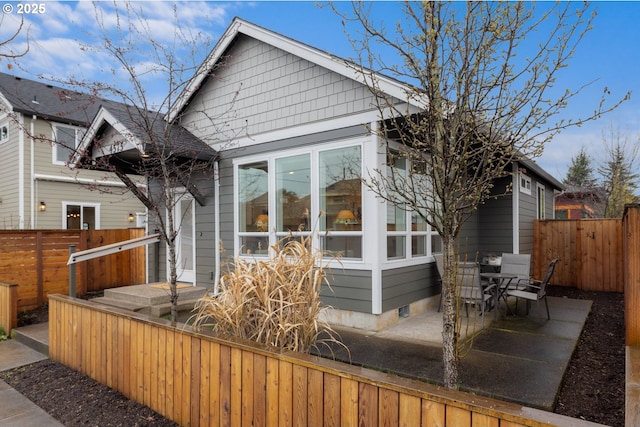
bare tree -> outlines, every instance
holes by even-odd
[[[149,22],[144,18],[135,2],[114,5],[117,22],[116,31],[110,30],[102,11],[96,5],[96,17],[101,32],[96,37],[101,43],[85,47],[108,55],[115,65],[111,71],[114,83],[88,82],[78,78],[67,82],[86,89],[96,96],[104,96],[121,101],[117,105],[110,103],[103,105],[108,114],[125,127],[127,131],[118,134],[98,133],[99,138],[91,142],[90,150],[78,155],[80,167],[114,172],[149,210],[149,224],[153,223],[167,249],[168,279],[170,286],[171,318],[176,321],[178,295],[177,286],[179,265],[177,239],[185,219],[185,212],[176,209],[187,196],[200,205],[206,204],[207,195],[199,184],[212,179],[216,153],[209,145],[219,140],[228,140],[228,136],[223,136],[223,117],[207,115],[209,121],[210,137],[205,140],[198,139],[178,124],[180,117],[171,123],[165,120],[165,114],[173,108],[180,94],[196,71],[200,62],[197,55],[206,51],[210,41],[200,33],[194,34],[180,24],[175,4],[173,10],[174,31],[170,38],[164,33],[161,41]],[[135,174],[144,177],[149,185],[145,192],[132,178]],[[148,85],[162,81],[161,88],[153,90]]]
[[[638,156],[640,152],[640,140],[631,141],[629,136],[618,127],[611,125],[607,132],[603,132],[603,139],[606,156],[598,169],[602,179],[602,185],[605,195],[605,218],[622,218],[625,204],[636,203],[640,198],[636,193],[639,187],[640,176],[637,172]]]
[[[25,56],[29,51],[28,34],[28,30],[25,26],[24,18],[21,18],[19,23],[15,31],[9,35],[7,39],[3,41],[0,41],[0,62],[3,58],[8,59],[16,59]],[[27,32],[27,43],[25,47],[17,51],[13,50],[11,46],[16,42],[18,38],[23,32]],[[0,17],[0,27],[2,27],[5,21],[10,16],[7,14],[2,14]],[[11,69],[12,67],[11,63],[8,63],[6,68]]]
[[[458,349],[455,275],[456,239],[464,222],[489,195],[497,179],[511,174],[511,164],[524,156],[533,157],[541,153],[544,143],[563,129],[595,119],[621,102],[605,105],[606,87],[601,102],[592,114],[576,120],[560,120],[551,124],[584,87],[563,91],[554,97],[554,84],[558,75],[566,66],[592,22],[593,16],[588,15],[588,5],[563,3],[543,6],[545,10],[539,13],[529,3],[479,2],[437,2],[404,2],[404,16],[391,31],[371,19],[370,8],[374,3],[354,2],[347,12],[342,12],[343,4],[334,4],[333,8],[344,20],[346,32],[357,25],[359,33],[350,32],[357,57],[350,62],[374,95],[382,120],[375,130],[385,142],[390,158],[388,167],[370,173],[366,183],[377,195],[391,203],[416,212],[441,235],[444,255],[443,302],[443,354],[445,387],[452,389],[458,385]],[[384,74],[408,83],[403,100],[390,96],[383,90]],[[393,166],[393,158],[407,159],[411,166],[404,171]],[[397,62],[386,62],[389,55],[395,55]]]

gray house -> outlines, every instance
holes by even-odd
[[[145,217],[145,208],[126,188],[116,176],[104,172],[70,169],[67,164],[101,104],[115,105],[115,103],[52,85],[0,72],[0,183],[0,229],[95,229],[126,228],[139,226],[138,221]]]
[[[199,177],[199,199],[186,193],[180,208],[190,219],[181,231],[180,280],[213,288],[229,257],[267,258],[269,246],[292,231],[298,235],[311,235],[315,247],[341,253],[341,264],[333,263],[332,290],[325,293],[324,301],[333,307],[330,320],[347,325],[375,330],[397,321],[400,307],[414,314],[436,304],[440,289],[433,254],[440,250],[440,237],[416,215],[385,205],[360,181],[375,169],[382,169],[387,159],[377,136],[368,130],[380,120],[370,93],[355,72],[334,56],[239,19],[235,19],[164,119],[187,130],[217,152],[214,171],[208,176]],[[532,252],[532,219],[553,217],[553,195],[562,185],[530,161],[513,164],[513,175],[495,187],[512,185],[513,193],[485,203],[468,223],[464,232],[464,243],[469,253]],[[98,115],[83,142],[83,148],[93,159],[103,154],[92,149],[94,142],[108,135],[127,141],[132,133],[107,110]],[[157,257],[150,256],[150,277],[167,277],[163,247]],[[403,84],[381,77],[381,89],[402,100]],[[141,142],[114,145],[128,148],[127,156],[140,155]],[[211,127],[210,117],[217,117],[224,125],[224,135]]]

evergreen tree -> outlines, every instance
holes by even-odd
[[[621,218],[623,214],[625,204],[637,202],[639,198],[635,194],[639,186],[638,181],[640,175],[634,173],[633,165],[638,151],[636,146],[629,154],[625,148],[625,144],[618,141],[612,147],[607,149],[607,159],[604,163],[598,170],[603,180],[603,185],[606,196],[605,216],[608,218]]]
[[[592,166],[592,158],[587,153],[583,146],[578,153],[571,159],[571,164],[568,170],[567,175],[563,181],[564,185],[582,188],[594,187],[596,184],[596,180],[593,175],[594,170]]]

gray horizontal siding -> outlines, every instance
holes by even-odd
[[[354,270],[338,269],[330,271],[327,277],[331,287],[324,286],[322,290],[321,295],[323,303],[334,308],[365,313],[371,313],[372,309],[372,275],[370,270]]]
[[[396,309],[422,299],[436,295],[440,293],[439,277],[436,268],[435,263],[428,263],[419,265],[383,271],[382,278],[382,312]]]

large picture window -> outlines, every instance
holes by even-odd
[[[297,235],[308,235],[313,231],[317,231],[319,238],[315,243],[328,253],[351,259],[362,259],[362,155],[360,145],[332,149],[318,149],[292,155],[275,155],[265,161],[236,164],[238,239],[241,255],[267,255],[269,246],[290,233]]]

